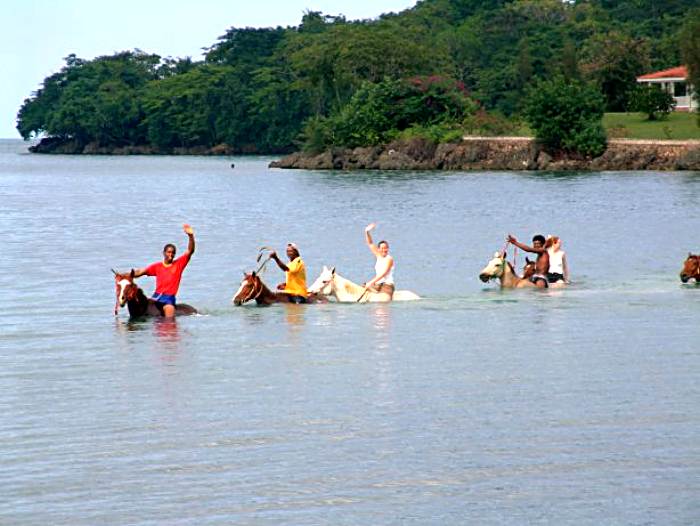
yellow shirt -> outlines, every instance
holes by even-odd
[[[299,256],[287,264],[288,270],[285,274],[286,278],[286,283],[284,291],[290,294],[307,297],[305,265]]]

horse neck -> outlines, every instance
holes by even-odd
[[[339,301],[356,301],[364,292],[364,287],[361,286],[337,274],[334,275],[334,283],[333,290],[336,296]]]
[[[138,317],[143,316],[147,312],[148,308],[148,299],[143,291],[140,287],[137,287],[136,298],[127,301],[127,306],[131,317]]]
[[[260,304],[267,304],[272,303],[279,300],[277,294],[273,293],[260,279],[259,282],[261,288],[261,292],[255,297],[255,301]]]
[[[513,287],[523,279],[517,276],[514,271],[510,264],[506,261],[504,261],[504,270],[500,278],[502,287]]]

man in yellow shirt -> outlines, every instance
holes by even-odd
[[[278,289],[289,295],[290,302],[295,303],[307,303],[306,272],[305,265],[300,256],[297,245],[293,243],[287,243],[286,254],[290,261],[287,265],[280,260],[275,251],[271,252],[270,256],[285,273],[286,282],[277,286]]]

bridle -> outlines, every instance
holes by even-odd
[[[257,284],[254,280],[253,286],[249,294],[245,298],[241,300],[241,304],[242,304],[254,299],[257,300],[260,296],[264,290],[262,282],[258,277],[257,280]],[[257,276],[251,275],[249,279],[247,276],[246,281],[256,278]],[[256,292],[258,282],[260,286],[258,291]]]

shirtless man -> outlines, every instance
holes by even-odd
[[[535,273],[529,279],[534,285],[540,288],[548,288],[548,281],[547,277],[549,270],[549,255],[545,247],[545,238],[541,235],[535,235],[532,240],[533,246],[531,247],[518,242],[516,238],[509,234],[507,237],[508,242],[525,251],[537,254],[536,266]]]

